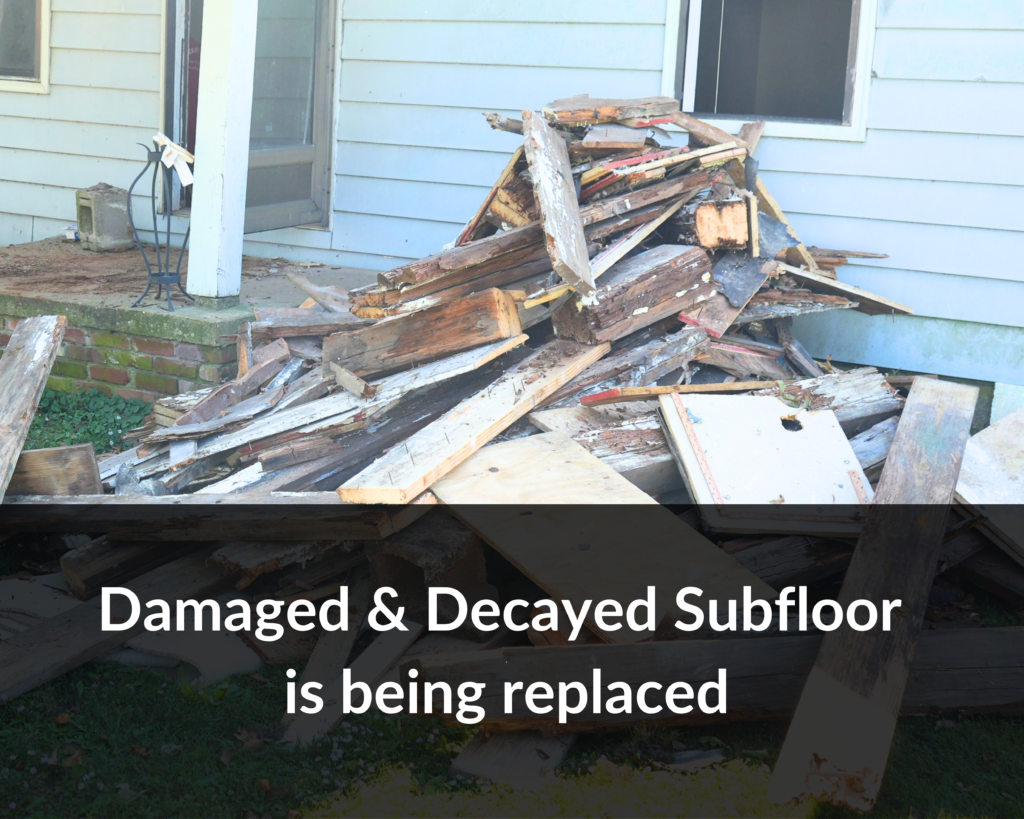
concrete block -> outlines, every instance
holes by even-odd
[[[128,195],[126,190],[101,183],[88,189],[76,191],[78,228],[81,244],[84,249],[95,251],[115,251],[128,249],[135,246],[129,223],[127,209]]]

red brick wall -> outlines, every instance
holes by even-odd
[[[222,383],[234,377],[237,372],[235,343],[231,341],[217,347],[88,329],[69,327],[47,386],[59,391],[77,391],[95,389],[109,395],[113,394],[150,403],[162,397]],[[0,320],[0,349],[5,348],[18,319],[3,316]]]

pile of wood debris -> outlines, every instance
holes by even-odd
[[[135,448],[78,469],[65,449],[18,455],[24,436],[0,440],[0,464],[19,492],[2,506],[9,529],[42,528],[31,512],[44,507],[50,529],[107,534],[65,556],[63,574],[81,606],[17,634],[0,646],[0,698],[10,697],[120,646],[130,635],[91,631],[99,586],[125,583],[148,597],[214,595],[228,584],[281,599],[325,600],[347,583],[357,620],[378,585],[399,589],[411,628],[357,647],[355,633],[295,633],[271,647],[249,640],[263,662],[308,662],[304,679],[335,680],[354,653],[353,677],[368,682],[415,667],[423,680],[580,679],[596,660],[631,680],[703,678],[712,667],[730,669],[730,719],[796,716],[772,791],[781,800],[806,793],[861,808],[873,803],[897,712],[963,709],[1010,711],[1024,704],[1024,636],[1019,629],[921,631],[921,623],[942,624],[950,606],[968,612],[959,584],[966,579],[1018,606],[1024,596],[1024,537],[986,504],[1024,500],[1008,476],[1024,462],[1021,412],[968,439],[977,390],[932,378],[886,378],[872,367],[840,370],[809,355],[790,330],[793,316],[836,309],[909,314],[911,309],[838,281],[835,269],[856,253],[805,247],[765,186],[753,157],[764,123],[751,123],[735,137],[683,113],[673,99],[601,100],[581,97],[558,101],[517,121],[489,114],[490,125],[525,139],[452,247],[381,274],[375,286],[348,291],[293,278],[311,299],[299,309],[261,309],[238,336],[239,375],[221,388],[159,401]],[[601,643],[580,654],[563,632],[529,632],[530,647],[493,649],[524,641],[520,632],[418,638],[427,585],[455,586],[471,601],[536,595],[580,603],[580,597],[638,599],[656,582],[663,621],[679,588],[697,583],[709,599],[737,599],[743,587],[770,601],[786,586],[843,579],[839,598],[901,598],[909,614],[893,633],[783,636],[721,640],[603,630],[592,620],[576,642]],[[557,723],[525,711],[493,718],[454,764],[457,771],[504,780],[550,774],[572,742]],[[59,319],[23,321],[0,365],[0,412],[11,384],[19,391],[6,408],[34,406],[61,339]],[[898,517],[912,504],[940,506],[955,499],[964,519],[920,525],[908,547]],[[822,677],[873,702],[835,724],[822,712]],[[822,757],[849,774],[849,792],[827,792],[804,782],[807,760]],[[340,720],[338,706],[290,723],[285,738],[308,743]],[[833,742],[858,721],[884,726],[855,754]],[[634,717],[605,715],[574,721],[575,732],[623,727]],[[526,517],[508,509],[556,501],[558,514]],[[622,504],[644,509],[644,541],[638,544],[634,518],[616,511]],[[687,147],[665,147],[665,127],[688,132]],[[718,760],[693,756],[665,762],[686,769]],[[147,511],[134,525],[114,513],[124,506]],[[870,662],[853,665],[851,641]],[[865,516],[871,502],[896,511]],[[219,543],[229,518],[235,543]],[[18,343],[38,353],[21,361]]]

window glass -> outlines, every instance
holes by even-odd
[[[854,0],[702,0],[694,108],[696,113],[843,122],[847,90],[847,73]]]
[[[38,77],[38,62],[37,58],[39,10],[38,0],[0,0],[0,76],[32,79]]]

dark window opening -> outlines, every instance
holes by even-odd
[[[0,77],[8,77],[20,79],[38,79],[40,75],[40,43],[41,5],[39,0],[0,0]]]
[[[859,0],[702,0],[694,104],[694,113],[782,119],[816,120],[837,123],[849,122]]]

